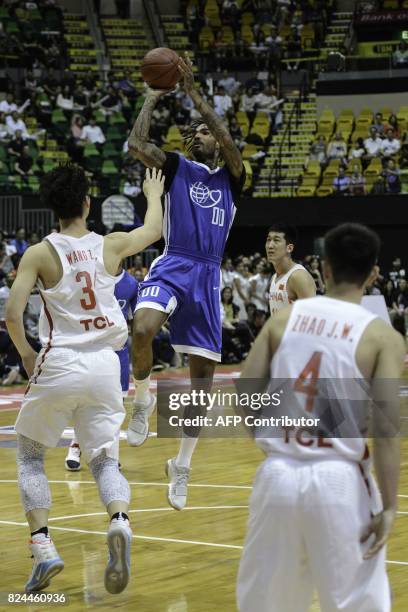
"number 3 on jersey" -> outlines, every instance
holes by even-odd
[[[318,393],[317,384],[321,364],[322,352],[316,351],[309,360],[296,380],[294,384],[294,391],[307,395],[306,407],[306,411],[311,412],[313,408],[314,401]]]
[[[91,277],[89,273],[85,271],[81,272],[78,272],[76,276],[76,282],[80,283],[83,279],[85,282],[85,286],[82,287],[82,291],[85,297],[80,300],[81,307],[85,310],[90,310],[96,308],[96,300],[92,285],[92,281]]]

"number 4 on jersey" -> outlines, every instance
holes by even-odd
[[[318,393],[317,382],[319,378],[319,374],[322,356],[322,352],[316,351],[309,360],[296,380],[294,384],[294,391],[307,395],[306,407],[306,411],[311,412],[313,408],[314,401]]]

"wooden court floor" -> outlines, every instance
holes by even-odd
[[[46,466],[53,498],[50,529],[59,552],[65,562],[65,570],[53,580],[49,592],[65,592],[70,602],[64,609],[74,612],[88,609],[101,611],[116,610],[146,612],[235,612],[235,582],[246,526],[248,500],[255,471],[264,455],[247,439],[201,440],[195,453],[187,509],[177,513],[167,505],[166,496],[165,460],[175,455],[178,445],[177,441],[152,437],[141,448],[131,448],[123,441],[120,448],[123,472],[130,482],[132,491],[131,518],[134,537],[132,551],[132,578],[129,586],[121,595],[113,596],[104,591],[103,575],[107,557],[105,538],[107,520],[89,471],[85,466],[79,473],[66,473],[64,466],[66,447],[48,451]],[[16,482],[14,436],[5,427],[14,425],[22,394],[22,388],[14,387],[10,389],[0,389],[0,450],[0,497],[1,503],[0,532],[0,592],[22,591],[32,564],[27,547],[28,531],[20,504]],[[393,612],[406,612],[408,608],[408,441],[404,439],[399,513],[388,549],[388,570],[394,596]],[[60,606],[27,605],[25,609],[42,611],[54,609]],[[315,602],[310,612],[316,612],[320,609]],[[0,606],[0,610],[11,610],[10,606]]]

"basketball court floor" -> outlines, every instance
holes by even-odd
[[[54,579],[48,592],[64,592],[70,602],[64,609],[74,612],[87,609],[150,612],[235,612],[235,582],[245,532],[251,483],[263,455],[249,439],[202,439],[195,453],[187,508],[181,512],[170,509],[166,500],[165,460],[177,454],[178,440],[159,439],[153,434],[141,448],[130,448],[124,440],[120,447],[122,468],[132,487],[131,518],[133,532],[132,563],[132,577],[129,587],[119,596],[108,595],[102,583],[107,556],[105,541],[107,517],[98,497],[96,487],[86,466],[78,473],[68,473],[64,467],[66,447],[49,450],[46,464],[53,500],[50,529],[58,550],[65,562],[65,570]],[[31,561],[26,543],[29,535],[20,503],[16,481],[14,423],[23,395],[23,387],[0,388],[0,496],[2,509],[0,524],[0,592],[22,592],[31,568]],[[408,440],[403,440],[403,446],[399,512],[388,550],[388,570],[394,596],[393,612],[406,612],[408,608]],[[25,606],[30,610],[50,610],[56,607],[40,604]],[[230,372],[231,368],[218,368],[218,376]],[[401,391],[407,398],[402,401],[408,403],[408,386]],[[310,612],[317,612],[320,608],[315,602]],[[0,604],[0,610],[9,610],[10,606]],[[155,431],[155,419],[151,420],[151,430]],[[179,371],[181,377],[188,372]]]

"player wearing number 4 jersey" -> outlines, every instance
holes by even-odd
[[[152,365],[152,340],[169,316],[170,337],[174,350],[188,354],[191,380],[195,388],[207,390],[211,387],[216,363],[221,359],[220,266],[227,238],[236,211],[235,204],[245,178],[241,155],[225,125],[194,87],[192,67],[188,60],[180,60],[179,69],[184,78],[184,89],[191,98],[202,118],[192,124],[185,137],[190,159],[175,153],[165,153],[147,140],[153,110],[160,96],[167,92],[149,91],[129,139],[130,152],[150,167],[162,167],[166,175],[166,201],[164,225],[165,251],[152,265],[148,275],[141,285],[133,330],[133,372],[135,380],[135,404],[128,431],[128,442],[134,446],[139,446],[146,440],[148,433],[148,420],[154,408],[155,398],[148,392]],[[198,439],[198,430],[183,433],[178,457],[167,461],[166,470],[169,477],[168,501],[176,509],[181,510],[186,502],[191,458]],[[219,168],[220,156],[226,164]]]
[[[279,311],[265,326],[250,352],[242,374],[241,385],[257,380],[255,387],[264,388],[264,380],[281,385],[283,378],[294,390],[288,405],[291,411],[297,408],[303,417],[322,416],[323,428],[336,418],[336,437],[322,436],[321,430],[281,428],[268,435],[259,431],[255,432],[256,442],[268,456],[257,472],[251,499],[248,530],[239,571],[237,591],[239,612],[307,612],[311,604],[313,589],[317,588],[322,612],[391,612],[391,596],[385,568],[385,545],[396,514],[399,470],[399,382],[405,349],[401,336],[386,323],[360,306],[365,287],[372,283],[378,271],[375,266],[379,249],[379,237],[366,227],[355,224],[345,224],[330,231],[326,236],[324,275],[327,288],[327,296],[299,300],[293,305]],[[374,460],[379,491],[368,469],[367,422],[361,407],[370,386],[375,394],[372,410]],[[319,385],[324,379],[331,395],[320,396]],[[340,438],[338,431],[347,432]]]
[[[60,233],[47,236],[42,243],[29,248],[22,258],[6,309],[6,322],[10,336],[21,356],[30,381],[15,427],[17,434],[18,483],[31,534],[30,548],[34,558],[33,570],[26,587],[27,593],[47,588],[51,578],[61,571],[64,565],[48,533],[48,514],[52,502],[44,467],[45,448],[56,446],[65,427],[72,421],[83,454],[98,485],[100,496],[111,519],[108,534],[109,559],[105,574],[105,587],[111,593],[119,593],[127,586],[130,573],[130,545],[132,536],[127,515],[130,497],[129,485],[118,469],[118,437],[125,414],[122,401],[119,359],[114,351],[122,348],[127,339],[127,324],[114,296],[115,276],[122,259],[136,253],[160,238],[162,223],[161,197],[164,181],[160,171],[147,171],[144,188],[148,203],[144,226],[129,233],[112,233],[105,238],[87,230],[86,223],[90,207],[87,178],[82,168],[69,164],[54,169],[42,179],[41,195],[46,205],[55,211],[60,221]],[[37,286],[44,304],[40,320],[40,336],[43,346],[38,356],[24,337],[23,313],[31,292]]]

